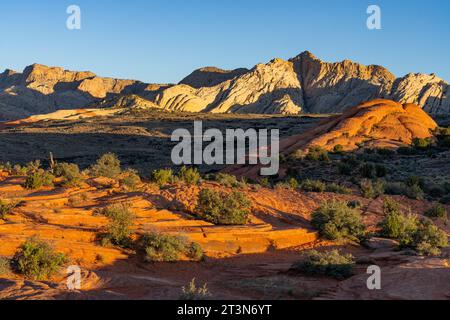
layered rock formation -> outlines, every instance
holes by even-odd
[[[413,103],[422,106],[425,111],[432,114],[437,114],[450,113],[450,86],[442,79],[435,75],[417,74],[408,74],[408,75],[395,81],[393,86],[391,95],[394,100],[403,102],[404,103]]]
[[[219,84],[225,81],[230,80],[238,76],[240,76],[248,72],[250,70],[243,68],[232,70],[224,70],[219,68],[213,67],[207,67],[205,68],[201,68],[195,71],[181,81],[180,84],[185,84],[197,89],[203,87],[211,87]]]
[[[155,102],[164,109],[174,111],[183,111],[198,112],[203,111],[217,113],[249,113],[272,114],[276,113],[293,114],[299,113],[303,104],[303,95],[300,80],[294,69],[294,64],[280,59],[275,59],[267,64],[260,64],[241,76],[223,82],[215,86],[196,89],[190,86],[182,84],[167,89],[157,96]]]
[[[330,151],[337,145],[342,145],[345,151],[352,151],[362,146],[383,148],[388,147],[398,147],[404,145],[411,145],[414,138],[428,138],[433,136],[432,131],[437,128],[437,123],[418,106],[413,104],[401,104],[393,101],[380,99],[368,102],[349,109],[340,116],[325,120],[322,124],[318,126],[306,133],[301,135],[290,137],[281,142],[280,148],[285,154],[289,154],[294,151],[307,149],[313,146],[318,146]]]
[[[95,102],[118,95],[133,93],[144,93],[148,85],[137,81],[129,80],[122,80],[97,77],[93,72],[75,72],[69,71],[56,67],[48,67],[43,65],[35,64],[26,68],[22,73],[18,73],[8,70],[0,75],[0,120],[8,120],[26,117],[32,114],[48,113],[61,109],[73,109],[84,108]]]
[[[386,69],[380,66],[366,66],[346,60],[339,63],[324,63],[309,52],[305,52],[288,61],[276,58],[267,64],[259,64],[250,70],[240,69],[229,71],[211,67],[196,70],[177,85],[149,85],[138,81],[101,78],[90,72],[73,72],[62,69],[35,64],[26,68],[22,74],[7,70],[0,75],[0,121],[23,118],[33,114],[53,112],[60,109],[96,108],[99,103],[101,107],[116,106],[147,108],[158,108],[170,111],[229,113],[283,114],[312,113],[340,113],[352,106],[378,98],[389,98],[401,103],[415,103],[429,113],[438,114],[450,112],[449,89],[448,83],[434,75],[412,74],[398,79]],[[142,99],[126,98],[125,103],[121,97],[135,93]]]

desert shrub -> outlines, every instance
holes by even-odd
[[[446,233],[441,230],[431,222],[426,220],[419,220],[415,215],[405,215],[400,212],[398,203],[389,199],[385,201],[384,208],[384,212],[385,216],[383,220],[380,224],[381,230],[381,235],[390,238],[398,240],[401,248],[411,248],[415,250],[420,254],[427,255],[437,255],[440,253],[440,249],[448,245]]]
[[[358,209],[362,208],[363,206],[361,202],[357,200],[352,200],[347,203],[347,205],[349,208]]]
[[[13,167],[10,162],[0,162],[0,171],[12,172],[12,169]]]
[[[295,161],[302,160],[306,157],[306,154],[304,150],[299,149],[290,154],[288,158],[291,160]]]
[[[236,188],[241,186],[241,182],[236,178],[236,176],[224,173],[218,173],[215,177],[215,181],[226,187],[229,187]]]
[[[439,255],[441,253],[441,249],[448,246],[448,239],[447,234],[436,226],[430,221],[423,220],[419,222],[418,227],[414,235],[413,242],[413,246],[420,255],[435,256]]]
[[[326,191],[329,192],[339,194],[350,194],[352,193],[351,189],[345,187],[341,185],[335,183],[331,183],[326,185]]]
[[[299,186],[299,185],[298,181],[294,178],[291,178],[287,180],[282,182],[277,183],[276,187],[274,188],[296,190]]]
[[[28,162],[25,167],[27,172],[27,173],[31,173],[36,172],[40,170],[41,170],[41,161],[39,160],[33,160],[35,161]]]
[[[247,223],[251,203],[243,194],[235,191],[229,194],[227,194],[209,189],[203,189],[200,193],[197,206],[197,211],[200,212],[200,216],[207,221],[219,225],[242,225]]]
[[[414,138],[412,144],[414,148],[421,150],[427,149],[432,146],[433,141],[432,140],[431,138]]]
[[[422,177],[416,176],[410,176],[405,182],[406,185],[410,187],[414,186],[418,186],[422,189],[426,188],[425,187],[425,181]]]
[[[109,221],[106,231],[102,238],[102,245],[107,246],[111,244],[114,245],[125,248],[129,247],[131,244],[131,236],[132,232],[131,228],[134,224],[135,216],[130,209],[129,204],[117,204],[106,207],[100,212],[107,217]]]
[[[305,254],[305,260],[294,263],[291,270],[312,276],[321,275],[331,277],[339,280],[343,280],[352,276],[353,274],[353,267],[355,263],[353,255],[344,255],[339,252],[340,251],[334,250],[322,253],[315,250],[313,250]]]
[[[381,164],[377,164],[376,167],[376,176],[380,178],[384,177],[386,176],[388,172],[387,168],[383,165]]]
[[[300,187],[303,191],[310,192],[325,192],[326,188],[326,184],[323,182],[319,180],[306,179],[301,183]]]
[[[139,240],[139,246],[146,252],[146,261],[157,262],[170,262],[179,261],[182,255],[186,255],[190,259],[198,261],[203,257],[203,251],[201,247],[198,243],[193,242],[189,245],[187,238],[180,236],[175,236],[167,234],[153,232],[142,235]]]
[[[383,208],[384,215],[384,219],[379,225],[381,229],[381,235],[385,237],[399,240],[401,247],[407,247],[413,245],[413,236],[417,230],[418,220],[416,216],[412,215],[405,215],[401,212],[399,208],[399,204],[390,198],[389,198],[385,200]]]
[[[339,154],[343,152],[344,151],[344,147],[342,145],[338,144],[339,145],[335,145],[333,149],[333,152]]]
[[[199,243],[193,242],[192,242],[187,249],[186,256],[192,260],[197,261],[198,261],[202,260],[204,256],[204,252],[202,248]]]
[[[269,178],[266,177],[261,179],[260,178],[259,183],[260,185],[265,188],[271,188],[272,186],[272,184]]]
[[[207,286],[206,282],[202,287],[197,287],[196,283],[195,282],[195,277],[189,284],[187,287],[182,287],[182,293],[179,299],[182,300],[188,301],[199,300],[205,300],[211,297],[211,295],[207,287]]]
[[[123,172],[123,175],[121,180],[120,181],[121,186],[126,190],[129,191],[134,191],[138,190],[139,186],[142,182],[141,179],[136,170],[132,169],[127,169],[127,170]]]
[[[67,262],[65,255],[60,253],[56,253],[50,245],[36,237],[30,237],[26,242],[21,245],[13,260],[18,272],[29,278],[40,280],[48,279],[57,273],[62,266]]]
[[[19,202],[13,201],[7,202],[0,199],[0,219],[4,220],[7,216],[7,215],[11,214],[13,210],[17,207],[18,203]]]
[[[437,204],[434,206],[429,210],[425,212],[425,216],[432,218],[438,218],[442,219],[447,220],[447,212],[444,206],[440,204]]]
[[[44,186],[53,186],[53,184],[54,176],[47,171],[42,170],[44,169],[41,169],[29,174],[28,175],[23,186],[24,188],[32,190],[38,189]]]
[[[90,172],[92,176],[97,177],[115,178],[120,175],[121,171],[120,161],[116,155],[112,153],[108,153],[101,156],[90,168]]]
[[[196,185],[200,182],[201,178],[200,174],[196,168],[192,168],[182,167],[178,174],[179,179],[187,184],[192,185]]]
[[[308,160],[313,161],[320,161],[327,162],[330,160],[329,157],[328,152],[322,148],[317,146],[312,146],[314,147],[309,148],[308,153],[305,158]]]
[[[360,188],[362,196],[367,199],[374,199],[384,194],[385,188],[383,181],[379,180],[378,180],[374,182],[371,180],[367,179],[363,179],[360,184]]]
[[[325,202],[322,206],[315,211],[312,216],[312,226],[318,230],[321,236],[329,240],[338,240],[343,239],[358,240],[365,234],[365,228],[362,222],[360,211],[349,207],[346,202],[333,200]]]
[[[63,185],[65,186],[72,187],[79,186],[82,181],[82,176],[79,169],[78,165],[74,164],[64,163],[59,163],[61,164],[57,164],[54,170],[54,173],[56,177],[61,177],[65,180],[63,180]]]
[[[151,179],[154,182],[160,186],[163,186],[173,182],[174,178],[172,169],[160,169],[152,172]]]
[[[385,190],[386,194],[393,195],[403,195],[408,197],[409,198],[417,200],[422,200],[424,196],[424,193],[420,186],[415,184],[410,186],[409,187],[406,183],[400,182],[389,182],[385,184]]]
[[[11,263],[10,259],[4,257],[0,257],[0,276],[4,275],[8,275],[12,272],[11,267]]]

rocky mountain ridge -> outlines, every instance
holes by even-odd
[[[366,66],[347,60],[337,63],[325,63],[307,51],[289,60],[275,59],[266,64],[258,64],[252,70],[238,69],[229,71],[211,67],[196,70],[177,85],[147,84],[139,81],[97,77],[93,72],[71,72],[58,67],[49,67],[38,64],[30,65],[21,74],[9,69],[0,74],[0,121],[19,119],[35,114],[49,113],[62,109],[74,109],[91,107],[119,107],[158,108],[170,111],[229,113],[283,114],[314,113],[340,113],[348,108],[366,101],[381,98],[391,99],[400,103],[415,103],[431,114],[444,114],[450,112],[449,84],[435,75],[417,74],[410,74],[398,79],[384,67],[372,65]]]

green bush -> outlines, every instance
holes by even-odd
[[[171,169],[160,169],[152,172],[152,176],[151,177],[152,181],[159,185],[159,186],[163,186],[172,183],[174,179],[173,172]]]
[[[3,220],[7,217],[7,215],[11,214],[13,210],[17,207],[18,204],[19,203],[14,201],[6,202],[0,199],[0,219]]]
[[[106,207],[100,212],[109,219],[109,221],[106,232],[102,239],[102,245],[107,246],[111,244],[124,248],[130,247],[131,243],[131,239],[132,231],[131,229],[134,224],[135,216],[130,209],[129,204],[117,204]]]
[[[440,204],[437,204],[434,206],[429,210],[425,212],[425,216],[432,218],[438,218],[442,219],[447,220],[447,212],[444,206]]]
[[[339,145],[335,145],[333,149],[333,152],[338,154],[343,153],[344,149],[344,147],[342,145],[338,144]]]
[[[301,183],[300,187],[303,191],[310,192],[325,192],[326,188],[326,184],[323,182],[319,180],[306,179]]]
[[[215,177],[215,181],[226,187],[228,187],[237,188],[242,186],[242,183],[233,175],[222,173],[218,173]]]
[[[282,182],[280,182],[274,187],[281,189],[285,189],[296,190],[299,186],[299,185],[298,181],[294,178],[291,178],[287,180]]]
[[[11,267],[11,263],[10,259],[4,258],[6,257],[0,257],[0,276],[8,275],[12,272]]]
[[[40,169],[30,174],[27,177],[23,186],[24,188],[32,190],[38,189],[44,186],[53,186],[53,181],[55,177],[51,174],[49,172],[42,170],[44,169]]]
[[[360,188],[362,196],[367,199],[374,199],[384,194],[385,188],[384,184],[382,181],[378,180],[374,182],[368,179],[363,179],[360,184]]]
[[[424,193],[420,186],[415,184],[416,185],[409,186],[405,183],[401,182],[389,182],[385,184],[385,193],[391,195],[403,195],[408,197],[409,198],[417,200],[422,200],[424,196]]]
[[[417,230],[418,220],[416,216],[412,215],[405,215],[401,213],[399,208],[399,204],[393,200],[389,198],[385,200],[383,208],[384,215],[384,219],[379,225],[381,229],[381,235],[385,237],[394,239],[399,240],[401,247],[407,247],[413,245],[413,236]]]
[[[182,167],[179,173],[178,172],[178,177],[179,179],[187,184],[192,185],[196,185],[200,182],[201,178],[200,174],[196,168],[192,168]]]
[[[227,194],[209,189],[202,189],[200,193],[197,206],[197,210],[202,218],[212,223],[219,225],[242,225],[247,223],[251,203],[243,194],[235,191],[229,194]]]
[[[326,185],[326,191],[331,193],[342,194],[352,194],[352,193],[351,189],[345,187],[335,183],[331,183]]]
[[[202,287],[197,287],[196,283],[195,282],[195,278],[194,277],[187,287],[182,287],[182,295],[180,296],[180,300],[188,301],[199,300],[205,300],[211,297],[211,295],[207,287],[207,286],[206,282]]]
[[[54,173],[56,177],[61,177],[65,180],[63,180],[63,184],[64,186],[73,187],[79,186],[82,181],[82,176],[79,169],[78,165],[74,164],[64,163],[59,163],[61,164],[57,164],[54,170]]]
[[[399,241],[400,247],[405,248],[411,248],[415,250],[420,254],[425,255],[440,255],[440,249],[448,246],[447,234],[441,230],[431,222],[427,220],[419,220],[416,216],[412,215],[407,216],[402,214],[399,209],[399,205],[394,200],[386,200],[384,207],[384,220],[380,223],[381,235],[390,238],[395,239]]]
[[[329,240],[338,240],[342,239],[359,240],[365,235],[365,227],[362,222],[360,210],[351,208],[345,202],[333,200],[325,202],[324,204],[313,213],[311,222],[313,227],[318,230],[321,236]]]
[[[204,256],[204,252],[202,248],[199,243],[193,242],[192,242],[188,248],[186,253],[187,257],[191,259],[191,260],[198,261],[202,260]]]
[[[90,172],[92,176],[97,177],[116,178],[120,175],[121,171],[120,161],[116,155],[112,153],[108,153],[103,155],[97,160],[95,164],[90,167]]]
[[[326,162],[330,161],[329,156],[327,151],[320,147],[316,146],[311,146],[313,147],[309,148],[308,153],[305,158],[308,160],[313,161],[321,161]]]
[[[412,144],[414,148],[421,150],[427,149],[432,146],[433,142],[431,138],[414,138]]]
[[[132,169],[129,169],[125,171],[124,170],[122,178],[120,182],[121,186],[126,190],[132,192],[137,191],[142,182],[141,179],[136,170]]]
[[[447,234],[436,226],[430,221],[422,220],[419,224],[416,232],[414,235],[414,239],[413,246],[420,255],[435,256],[439,255],[441,253],[441,249],[448,246],[448,239]]]
[[[21,245],[13,260],[14,263],[17,268],[18,272],[29,278],[37,280],[43,280],[48,279],[55,275],[67,261],[65,255],[60,253],[56,253],[50,245],[36,237],[30,237],[26,242]]]
[[[203,251],[201,247],[198,243],[193,242],[189,245],[187,238],[179,236],[174,236],[167,234],[152,232],[154,233],[143,234],[139,240],[139,246],[146,252],[146,261],[157,262],[172,262],[179,261],[182,255],[185,255],[189,258],[197,261],[202,259],[203,255]]]
[[[312,276],[321,275],[331,277],[339,280],[343,280],[352,276],[353,274],[353,268],[355,263],[353,255],[342,255],[339,251],[335,250],[321,253],[315,250],[313,250],[305,254],[305,260],[294,263],[291,270]]]

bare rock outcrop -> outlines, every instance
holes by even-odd
[[[144,92],[147,86],[146,84],[132,80],[122,80],[97,77],[93,72],[73,72],[57,67],[48,67],[37,63],[26,68],[22,73],[18,73],[8,70],[0,75],[0,120],[10,120],[22,118],[34,114],[50,113],[62,109],[72,109],[85,108],[95,102],[118,95]]]
[[[387,96],[396,77],[386,69],[380,66],[365,66],[348,60],[338,63],[329,63],[323,62],[309,52],[305,52],[291,60],[294,64],[297,73],[301,79],[305,102],[305,111],[312,113],[339,113],[362,102],[384,97]]]
[[[404,77],[396,80],[392,89],[392,99],[393,99],[402,103],[413,103],[422,106],[425,111],[432,114],[450,113],[450,85],[436,75],[416,74],[409,74]]]
[[[370,100],[384,98],[399,102],[417,104],[430,114],[444,114],[450,112],[449,89],[448,83],[434,75],[412,74],[398,79],[384,67],[374,65],[366,66],[347,60],[337,63],[325,63],[307,51],[289,60],[275,59],[266,64],[258,64],[252,70],[240,69],[228,71],[213,67],[198,69],[181,81],[179,85],[151,85],[132,80],[124,80],[97,77],[93,72],[78,72],[68,71],[58,67],[49,67],[37,64],[27,67],[22,74],[9,70],[0,74],[0,121],[20,119],[33,115],[53,112],[62,109],[94,108],[123,105],[127,108],[131,107],[158,108],[171,111],[229,113],[281,114],[316,113],[342,113],[348,108]],[[121,97],[135,95],[145,100],[126,98],[126,104]]]
[[[349,109],[341,115],[330,119],[325,120],[322,124],[304,134],[287,138],[286,140],[282,141],[280,147],[283,152],[288,154],[297,150],[302,150],[307,149],[313,146],[318,146],[331,151],[337,145],[341,145],[347,151],[352,151],[362,146],[372,147],[393,148],[405,145],[411,145],[413,138],[425,138],[432,137],[432,131],[437,128],[437,123],[418,106],[413,104],[401,104],[393,101],[380,99],[368,102]]]
[[[241,68],[233,70],[224,70],[219,68],[213,67],[204,67],[196,70],[188,76],[178,83],[188,85],[194,88],[208,87],[212,87],[226,81],[242,75],[248,72],[249,70],[245,68]]]
[[[166,89],[154,101],[164,109],[175,111],[205,112],[222,113],[248,113],[271,114],[296,114],[301,111],[303,104],[303,95],[299,78],[294,69],[293,63],[279,59],[275,59],[267,64],[259,64],[247,73],[212,87],[203,87],[198,89],[183,84]]]

